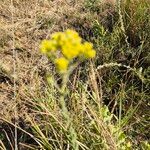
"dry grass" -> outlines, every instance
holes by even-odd
[[[12,106],[14,106],[14,103],[12,99],[13,87],[13,58],[13,52],[12,41],[13,43],[12,34],[12,30],[14,30],[15,38],[15,50],[17,54],[16,58],[17,70],[17,75],[16,79],[17,83],[18,103],[22,103],[21,101],[26,99],[24,95],[25,95],[26,90],[31,92],[33,96],[37,94],[37,86],[41,87],[44,73],[49,69],[49,63],[47,59],[39,54],[39,44],[41,40],[49,37],[50,33],[57,31],[63,30],[67,28],[75,28],[84,37],[91,34],[90,31],[92,27],[92,21],[90,24],[91,14],[87,11],[83,10],[83,1],[68,2],[61,0],[50,1],[44,0],[46,1],[35,0],[31,2],[26,0],[18,1],[13,1],[13,6],[10,5],[10,0],[0,1],[0,31],[1,35],[0,46],[0,55],[1,81],[0,85],[2,94],[0,94],[1,98],[0,108],[4,108],[0,112],[4,116],[12,116]],[[12,24],[12,12],[13,14],[13,22]],[[95,13],[95,19],[98,17]],[[12,7],[13,7],[13,13],[12,11]]]
[[[15,50],[17,54],[16,60],[17,68],[17,75],[16,79],[17,83],[17,93],[18,97],[17,97],[19,105],[26,99],[25,95],[26,91],[31,91],[32,95],[36,95],[37,91],[37,86],[39,86],[39,91],[42,84],[43,76],[44,72],[48,69],[48,60],[39,54],[39,44],[41,40],[49,37],[50,33],[55,31],[62,30],[68,26],[67,22],[63,21],[67,14],[73,13],[75,9],[77,11],[78,6],[72,6],[68,4],[63,1],[56,1],[52,2],[44,1],[25,1],[27,0],[21,1],[14,1],[13,8],[14,22],[12,25],[12,13],[11,8],[10,1],[6,0],[0,2],[0,11],[1,9],[0,18],[0,27],[1,39],[0,43],[1,47],[0,52],[0,58],[1,74],[0,78],[1,82],[0,85],[1,89],[0,100],[0,108],[2,108],[0,112],[3,116],[7,116],[11,117],[13,115],[14,103],[12,99],[13,95],[13,64],[14,58],[13,60],[12,34],[12,30],[14,30],[15,36]]]

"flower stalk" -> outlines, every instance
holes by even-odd
[[[71,116],[67,108],[65,98],[67,94],[68,88],[67,90],[67,85],[69,78],[69,77],[72,72],[77,66],[79,63],[86,59],[94,58],[96,54],[96,52],[93,48],[93,44],[88,42],[82,42],[82,39],[76,31],[71,30],[67,30],[64,32],[57,32],[51,35],[51,39],[49,40],[43,40],[40,47],[41,52],[51,59],[51,60],[55,65],[59,74],[61,75],[62,79],[62,83],[60,87],[56,84],[57,88],[61,95],[59,101],[62,112],[63,119],[65,120],[65,123],[67,131],[67,138],[68,138],[73,150],[78,150],[79,146],[77,140],[77,134],[73,126]]]

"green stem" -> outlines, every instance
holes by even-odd
[[[69,127],[68,132],[69,130],[69,135],[67,135],[72,145],[73,149],[73,150],[77,150],[79,149],[78,147],[77,138],[76,134],[77,135],[73,127],[71,122],[72,120],[70,117],[70,115],[66,105],[65,99],[66,93],[66,89],[68,78],[68,74],[64,74],[63,77],[62,85],[60,89],[61,95],[60,100],[60,104],[62,109],[62,113],[64,118],[66,122],[66,126]]]

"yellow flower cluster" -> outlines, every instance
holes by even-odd
[[[66,72],[68,68],[69,64],[73,59],[78,57],[81,58],[91,58],[95,57],[96,53],[94,49],[92,44],[88,42],[82,43],[82,40],[78,33],[76,31],[67,29],[65,32],[57,32],[51,35],[51,39],[49,40],[43,40],[40,47],[42,53],[43,53],[49,56],[53,56],[54,60],[53,61],[57,67],[60,73]]]
[[[66,58],[62,57],[60,58],[55,59],[55,61],[54,61],[56,65],[56,66],[60,72],[62,72],[66,71],[67,67],[68,69],[69,62]]]

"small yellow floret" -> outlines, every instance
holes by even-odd
[[[82,51],[81,52],[84,57],[89,58],[94,58],[96,54],[96,52],[93,48],[93,44],[88,42],[85,42],[83,45]]]
[[[88,42],[85,42],[84,44],[84,48],[87,50],[89,50],[93,49],[93,44]]]
[[[51,36],[52,40],[55,40],[57,43],[58,47],[62,48],[61,47],[66,43],[67,43],[68,39],[65,33],[61,32],[55,32],[57,33],[53,33]]]
[[[68,43],[69,42],[73,44],[80,44],[82,40],[78,33],[76,31],[68,29],[68,30],[65,31],[65,33],[68,39]]]
[[[66,58],[63,57],[55,59],[55,64],[57,68],[60,73],[65,73],[66,72],[68,68],[69,62]]]
[[[96,51],[94,50],[89,50],[91,51],[87,51],[85,55],[87,58],[94,58],[96,54]]]
[[[57,43],[55,41],[51,40],[43,40],[40,46],[40,48],[41,52],[45,54],[51,51],[55,51],[57,48]]]
[[[57,33],[53,33],[51,36],[52,39],[56,40],[60,40],[60,37],[64,34],[61,32],[55,32]]]
[[[78,47],[73,45],[74,44],[67,43],[63,45],[62,48],[62,53],[65,58],[66,56],[66,58],[71,60],[72,59],[78,56],[79,52]]]
[[[67,35],[73,38],[75,38],[79,37],[79,35],[76,31],[68,29],[64,32],[67,34]]]

